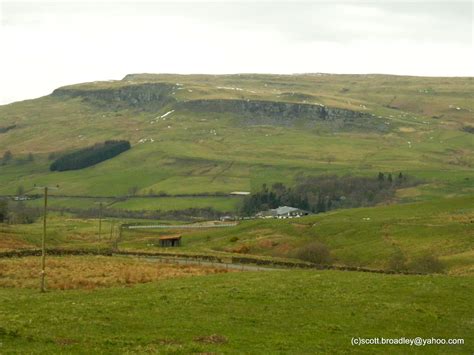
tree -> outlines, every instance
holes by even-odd
[[[134,196],[137,194],[139,189],[138,186],[134,186],[130,187],[128,191],[129,195]]]
[[[10,150],[8,150],[4,152],[2,160],[3,162],[3,164],[5,164],[10,161],[12,160],[13,156],[13,155]]]
[[[3,199],[0,199],[0,223],[5,221],[7,219],[8,211],[8,204],[7,200]]]
[[[301,248],[297,252],[297,258],[306,261],[313,263],[320,264],[329,264],[332,260],[329,249],[328,250],[327,246],[317,241],[315,241],[308,244]]]
[[[415,271],[422,273],[443,273],[444,266],[438,258],[428,252],[426,252],[413,260],[410,264],[410,268]]]
[[[389,264],[388,266],[390,270],[396,271],[398,272],[406,270],[406,258],[403,253],[399,250],[396,250],[392,255],[389,260]]]
[[[388,178],[387,179],[390,184],[393,182],[392,175],[390,172],[388,175]]]
[[[21,196],[24,195],[25,191],[24,187],[22,186],[24,185],[19,185],[17,189],[17,196]]]
[[[326,158],[327,163],[330,164],[336,160],[334,159],[336,159],[334,155],[327,155]]]
[[[33,162],[34,161],[34,157],[32,153],[30,152],[28,155],[27,159],[29,162]]]
[[[383,182],[385,178],[384,177],[384,173],[380,172],[378,174],[378,181],[382,182],[382,180]]]

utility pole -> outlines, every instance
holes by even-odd
[[[99,205],[99,232],[97,250],[101,249],[100,248],[100,243],[102,239],[102,216],[104,207],[106,208],[111,205],[118,201],[115,200],[111,202],[104,205],[103,201],[97,202],[94,203]],[[112,235],[112,226],[110,230],[110,235]]]
[[[40,187],[36,187],[34,188],[44,189],[44,205],[43,228],[43,232],[41,246],[42,253],[41,256],[41,274],[40,272],[41,279],[40,286],[40,290],[43,294],[45,291],[45,278],[46,274],[45,270],[46,256],[46,248],[47,222],[47,215],[48,189],[56,189],[60,186],[52,187],[46,187],[48,186]]]
[[[45,292],[45,262],[46,254],[45,245],[47,226],[47,207],[48,191],[48,187],[44,187],[44,209],[43,228],[42,247],[41,268],[41,284],[40,288],[43,293]]]
[[[100,202],[99,207],[99,233],[98,238],[100,243],[101,237],[102,220],[102,209],[103,205],[102,202]]]
[[[110,233],[110,237],[109,240],[112,240],[114,228],[114,221],[111,221]]]

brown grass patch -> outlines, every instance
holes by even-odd
[[[273,240],[267,239],[263,239],[265,240],[260,240],[258,243],[258,247],[265,249],[271,249],[278,245],[279,243]]]
[[[231,249],[232,252],[241,254],[245,254],[249,253],[251,249],[249,245],[243,244]]]
[[[0,237],[0,251],[10,251],[14,250],[23,249],[33,248],[34,246],[31,244],[21,240],[19,240],[17,236],[11,236],[7,234],[1,234]]]
[[[417,131],[413,128],[411,127],[400,127],[399,130],[400,132],[409,133]]]
[[[46,272],[47,288],[52,289],[93,289],[99,287],[110,287],[124,285],[132,285],[138,283],[144,283],[171,278],[229,272],[225,269],[192,265],[163,264],[158,262],[150,262],[142,260],[116,257],[94,256],[69,256],[65,257],[47,257]],[[0,287],[39,288],[40,257],[26,257],[11,259],[0,259]]]

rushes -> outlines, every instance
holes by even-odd
[[[186,265],[178,265],[155,263],[134,259],[98,256],[68,256],[66,257],[49,257],[46,270],[47,276],[47,285],[49,289],[58,289],[62,290],[73,289],[94,289],[98,287],[104,287],[125,286],[140,283],[146,283],[164,279],[187,276],[203,275],[226,272],[226,269]],[[26,258],[8,259],[0,260],[0,287],[29,288],[36,288],[39,284],[39,258],[35,257],[24,257]]]

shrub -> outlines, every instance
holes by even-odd
[[[444,267],[440,260],[435,256],[431,254],[427,253],[416,258],[410,263],[410,269],[417,272],[424,273],[440,273],[444,271]]]
[[[240,239],[238,237],[234,236],[230,238],[230,242],[236,242]]]
[[[232,252],[236,253],[245,254],[249,253],[251,248],[248,245],[244,244],[233,249]]]
[[[315,241],[308,244],[297,250],[296,255],[299,259],[317,264],[329,264],[332,260],[329,249],[323,243]]]
[[[6,220],[7,219],[8,209],[8,205],[7,200],[3,199],[0,199],[0,223]]]
[[[399,250],[398,250],[390,257],[388,266],[389,270],[398,271],[402,271],[406,270],[406,259],[403,253]]]
[[[13,159],[13,155],[10,150],[8,150],[4,152],[3,156],[2,161],[4,165],[9,162]]]
[[[8,207],[8,222],[11,224],[30,224],[35,222],[39,218],[41,214],[40,209],[36,208],[28,207],[22,202],[16,203],[10,203]]]

